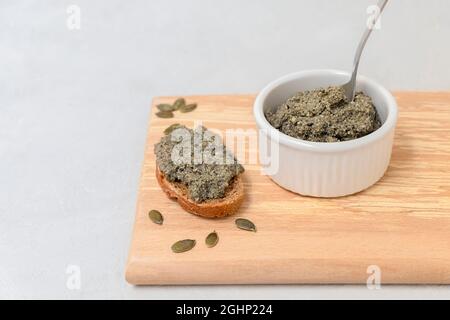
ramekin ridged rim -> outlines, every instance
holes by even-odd
[[[275,89],[283,84],[299,78],[307,78],[313,76],[321,76],[326,77],[335,75],[351,77],[349,73],[344,71],[331,69],[318,69],[316,70],[309,70],[292,73],[284,76],[270,83],[258,94],[254,103],[253,113],[257,124],[260,129],[268,130],[269,135],[273,136],[275,135],[279,137],[279,143],[298,149],[320,152],[331,152],[351,150],[357,148],[370,144],[381,139],[394,129],[396,125],[398,114],[398,110],[396,100],[388,90],[375,81],[363,76],[357,76],[357,83],[363,83],[371,87],[380,92],[387,101],[388,113],[386,120],[379,129],[363,137],[349,141],[337,142],[314,142],[298,139],[287,135],[272,126],[267,120],[263,111],[264,102],[268,95]]]

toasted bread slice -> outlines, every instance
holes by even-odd
[[[208,218],[213,218],[224,217],[233,214],[238,210],[244,199],[244,188],[241,174],[235,177],[227,190],[224,198],[211,200],[199,203],[195,202],[188,197],[187,187],[180,183],[173,183],[168,181],[163,173],[157,167],[156,172],[156,177],[162,189],[167,195],[169,198],[176,199],[180,206],[187,211],[193,214]]]

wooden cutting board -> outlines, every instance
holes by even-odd
[[[282,189],[261,173],[258,164],[245,165],[246,200],[237,216],[216,220],[208,220],[186,213],[161,191],[155,178],[155,161],[153,146],[163,134],[163,130],[174,122],[192,126],[195,120],[201,120],[206,127],[224,130],[229,128],[256,129],[252,114],[254,95],[206,96],[189,96],[186,101],[198,103],[198,109],[190,113],[176,113],[174,119],[162,119],[154,116],[156,104],[167,102],[172,103],[176,97],[163,97],[154,99],[153,103],[137,203],[137,211],[126,273],[127,282],[140,285],[193,284],[365,283],[372,272],[383,284],[450,283],[450,93],[396,93],[400,111],[391,164],[386,174],[376,185],[358,194],[342,198],[328,199],[304,197]],[[197,239],[197,246],[191,251],[180,254],[172,253],[170,247],[175,241],[186,238]],[[236,217],[250,218],[257,226],[259,232],[253,233],[236,229],[234,222]],[[205,236],[215,229],[221,238],[216,248],[207,248],[204,243]],[[154,224],[147,218],[150,209],[157,209],[163,213],[165,220],[162,226]]]

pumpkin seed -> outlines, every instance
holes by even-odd
[[[160,111],[156,113],[156,117],[157,116],[161,118],[173,118],[173,112],[169,111]]]
[[[195,103],[187,105],[186,105],[180,108],[179,110],[181,113],[185,113],[190,112],[196,109],[197,108],[197,104]]]
[[[162,214],[157,210],[150,210],[148,214],[150,220],[156,224],[162,225],[164,220]]]
[[[164,134],[167,135],[171,134],[175,129],[182,127],[183,126],[177,123],[176,123],[174,124],[173,124],[168,127],[164,130]]]
[[[207,236],[205,240],[206,245],[210,248],[216,246],[217,242],[218,244],[219,239],[218,235],[216,231],[214,231]]]
[[[179,110],[180,108],[184,108],[186,104],[186,103],[184,98],[180,98],[176,100],[173,105],[173,110]]]
[[[247,219],[239,218],[235,220],[235,222],[238,228],[248,231],[251,231],[256,232],[256,227],[254,224],[254,223]]]
[[[190,250],[195,246],[196,242],[195,240],[187,239],[183,240],[180,240],[173,244],[171,248],[174,253],[180,253],[185,252]]]
[[[174,106],[169,104],[160,104],[158,105],[157,106],[157,107],[159,110],[164,112],[164,111],[168,112],[166,111],[174,111]]]

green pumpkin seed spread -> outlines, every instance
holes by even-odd
[[[160,142],[155,144],[154,151],[156,155],[156,162],[160,170],[169,182],[176,182],[181,183],[187,187],[188,191],[188,196],[193,200],[198,203],[213,199],[218,199],[224,197],[228,188],[236,176],[244,171],[243,165],[239,164],[233,155],[227,151],[219,136],[209,131],[204,127],[199,127],[194,130],[188,128],[182,125],[178,125],[173,131],[161,138]]]
[[[350,102],[347,101],[342,87],[329,87],[316,90],[300,92],[295,95],[279,106],[274,111],[270,111],[264,114],[271,125],[282,132],[292,137],[304,140],[316,142],[335,142],[353,140],[369,134],[378,129],[381,125],[377,112],[370,97],[361,92],[356,93],[354,101]]]

